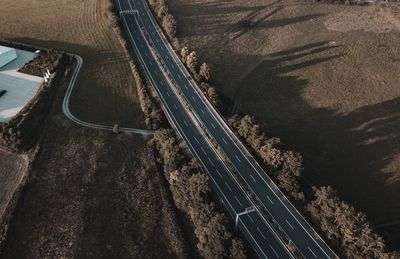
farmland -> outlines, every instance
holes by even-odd
[[[178,36],[180,43],[197,52],[201,62],[206,61],[212,68],[212,85],[231,102],[232,114],[238,111],[254,115],[258,121],[262,122],[268,134],[280,137],[285,144],[303,154],[305,165],[304,180],[311,185],[331,185],[338,190],[341,198],[351,203],[359,210],[365,212],[375,228],[384,236],[390,246],[399,249],[400,227],[398,221],[400,210],[398,203],[400,196],[400,139],[398,135],[400,95],[398,84],[400,80],[400,57],[399,6],[395,4],[388,7],[377,6],[367,7],[317,4],[300,1],[248,1],[244,1],[172,0],[168,4],[178,23]],[[243,25],[245,21],[250,21],[250,28]]]
[[[5,241],[1,241],[0,257],[9,258],[95,258],[115,256],[119,258],[151,256],[155,257],[168,256],[172,258],[181,257],[186,245],[181,238],[180,232],[163,179],[155,165],[155,160],[146,148],[145,141],[142,137],[128,134],[116,134],[81,127],[68,120],[62,112],[61,105],[68,82],[64,80],[59,87],[39,141],[40,149],[34,167],[29,173],[29,180],[18,203]],[[109,23],[106,0],[94,0],[84,1],[74,0],[16,1],[0,0],[2,22],[0,26],[0,38],[63,50],[80,55],[84,63],[70,100],[70,111],[81,120],[111,126],[116,123],[123,127],[144,127],[144,120],[138,102],[135,85],[126,55]],[[1,170],[0,177],[9,179],[23,165],[19,156],[0,153]]]

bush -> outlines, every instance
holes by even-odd
[[[188,153],[184,152],[185,147],[177,140],[172,131],[168,130],[158,130],[149,144],[157,150],[160,160],[163,165],[165,176],[168,182],[175,203],[178,209],[185,213],[193,224],[195,235],[197,239],[197,247],[201,256],[205,258],[221,258],[235,255],[235,258],[245,258],[245,250],[242,241],[235,237],[229,226],[229,222],[226,216],[218,210],[211,198],[213,196],[210,181],[207,175],[199,170],[198,166],[194,159],[188,157]]]
[[[209,81],[211,77],[210,70],[209,66],[205,63],[203,63],[200,67],[200,69],[199,74],[202,80],[206,82],[208,82]]]
[[[371,228],[364,213],[358,212],[350,205],[338,198],[335,190],[329,186],[324,187],[313,188],[314,195],[314,199],[307,205],[307,209],[313,220],[317,223],[328,239],[334,243],[340,248],[340,252],[345,256],[349,258],[394,258],[394,254],[385,253],[385,244],[383,239],[371,229]]]
[[[267,138],[265,134],[261,130],[261,126],[255,122],[254,118],[248,115],[241,117],[237,115],[228,120],[228,121],[231,126],[237,133],[259,156],[273,172],[273,175],[278,186],[284,190],[289,196],[299,201],[304,201],[304,194],[300,189],[300,185],[298,182],[298,177],[300,177],[303,169],[302,166],[302,158],[300,154],[293,151],[288,151],[280,149],[277,147],[280,143],[279,138]]]
[[[172,15],[168,14],[168,15],[163,16],[162,21],[162,26],[164,29],[170,40],[176,37],[177,26],[176,21]]]

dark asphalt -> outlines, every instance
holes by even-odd
[[[252,205],[244,192],[220,159],[205,137],[204,137],[184,105],[179,100],[171,85],[158,62],[148,46],[135,15],[130,13],[121,13],[121,19],[133,47],[145,71],[155,88],[162,102],[164,110],[172,123],[189,147],[191,151],[200,163],[202,167],[208,174],[212,180],[214,190],[216,191],[230,213],[233,217]],[[245,215],[240,216],[238,226],[259,255],[266,258],[293,258],[285,246],[272,230],[268,224],[261,215],[256,210]],[[118,2],[120,10],[132,10],[128,1],[120,0]]]

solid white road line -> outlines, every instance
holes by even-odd
[[[317,257],[317,256],[314,252],[310,247],[307,247],[312,254],[313,254],[316,259]]]
[[[254,182],[257,182],[255,178],[254,178],[252,174],[250,174],[250,176]]]
[[[258,226],[257,229],[260,234],[261,234],[264,239],[266,239],[266,237],[265,236],[259,228]]]
[[[270,204],[274,204],[274,203],[270,198],[268,195],[266,195],[268,200],[272,203]]]
[[[225,184],[231,192],[232,192],[232,191],[231,187],[226,183],[228,182],[225,182]]]
[[[271,245],[269,245],[271,249],[278,258],[279,258],[279,256],[275,250]]]
[[[293,226],[291,225],[287,219],[285,220],[288,225],[294,230]]]

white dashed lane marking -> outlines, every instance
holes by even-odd
[[[221,178],[222,178],[222,176],[219,170],[217,168],[216,171]]]
[[[310,247],[307,247],[311,253],[312,253],[315,258],[317,258],[317,256],[314,252]]]
[[[279,258],[279,256],[275,250],[271,245],[269,245],[271,249],[278,258]]]
[[[237,155],[235,155],[236,158],[240,163],[241,161]]]
[[[266,239],[266,237],[265,236],[259,228],[260,227],[257,227],[257,231],[261,234],[264,239]]]
[[[232,191],[231,187],[226,183],[228,182],[225,182],[225,184],[231,192],[232,192]]]
[[[239,200],[235,194],[234,197],[239,204],[241,207],[242,205],[242,204]]]
[[[214,162],[209,158],[208,157],[209,162],[214,166]]]
[[[294,230],[293,226],[290,224],[288,220],[285,220],[288,225]]]

